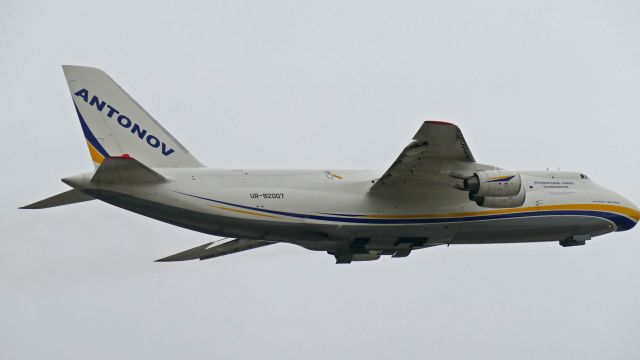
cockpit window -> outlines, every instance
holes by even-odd
[[[581,179],[587,179],[588,181],[589,177],[583,174],[580,174]]]

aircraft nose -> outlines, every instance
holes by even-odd
[[[626,215],[631,219],[632,219],[627,226],[623,228],[618,230],[619,231],[629,230],[635,227],[640,220],[640,208],[630,201],[626,199],[625,200],[625,204],[628,209],[628,213]]]
[[[629,202],[629,203],[631,207],[635,212],[635,216],[636,224],[639,220],[640,222],[640,208],[631,202]]]

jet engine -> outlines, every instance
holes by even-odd
[[[517,172],[513,172],[501,170],[489,170],[485,171],[478,171],[470,178],[464,179],[464,188],[475,196],[502,197],[515,196],[520,192],[521,186],[521,177]]]
[[[473,199],[478,205],[478,206],[490,208],[508,208],[519,207],[523,205],[526,197],[524,188],[522,188],[520,192],[515,196],[507,197],[477,197],[477,196]]]
[[[518,207],[524,204],[526,192],[522,184],[520,173],[502,170],[488,170],[486,171],[477,171],[472,177],[464,179],[463,184],[464,190],[469,191],[469,198],[477,203],[479,206],[491,208],[505,208]]]

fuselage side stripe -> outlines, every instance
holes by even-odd
[[[413,224],[446,223],[515,218],[547,216],[587,216],[603,218],[613,222],[622,230],[633,227],[638,220],[634,216],[629,217],[610,210],[615,207],[619,211],[626,208],[617,206],[589,204],[563,205],[553,205],[537,207],[516,209],[508,209],[512,211],[496,213],[495,211],[441,214],[423,214],[418,217],[390,218],[368,217],[350,217],[294,213],[282,211],[256,208],[248,206],[226,202],[181,192],[173,190],[177,193],[208,201],[253,211],[258,212],[291,217],[334,222],[371,224]]]
[[[212,207],[220,209],[233,212],[262,217],[277,218],[281,218],[278,216],[276,216],[265,214],[260,213],[252,211],[234,209],[226,207],[212,205],[208,205]]]
[[[463,212],[436,214],[401,214],[403,215],[391,214],[359,215],[352,214],[326,213],[323,214],[338,216],[349,217],[380,218],[389,219],[431,218],[468,217],[470,216],[491,215],[496,215],[514,213],[536,212],[553,210],[556,211],[567,210],[571,211],[580,210],[608,212],[616,213],[624,215],[636,221],[640,221],[640,213],[632,209],[623,206],[600,204],[565,204],[563,205],[551,205],[532,207],[511,208],[470,212]]]

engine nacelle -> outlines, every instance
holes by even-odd
[[[464,188],[470,192],[470,198],[474,199],[481,197],[515,197],[521,191],[522,183],[520,175],[516,172],[501,170],[488,170],[486,171],[479,171],[475,173],[473,177],[465,179],[463,184]]]
[[[476,196],[472,198],[478,206],[490,208],[513,208],[522,206],[525,203],[526,193],[524,186],[516,196],[502,197],[481,197]]]

